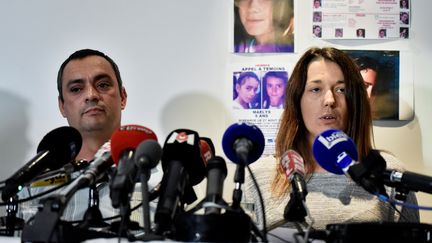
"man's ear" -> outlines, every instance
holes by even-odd
[[[121,107],[122,111],[126,106],[127,100],[127,93],[125,88],[123,87],[122,87],[120,95],[121,95]]]
[[[66,117],[64,110],[64,102],[60,97],[59,95],[58,98],[58,103],[59,109],[63,117]]]

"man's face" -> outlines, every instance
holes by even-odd
[[[371,97],[372,91],[373,88],[376,83],[377,72],[375,70],[368,68],[361,70],[360,72],[363,78],[363,80],[365,84],[367,92],[369,98]]]
[[[125,107],[127,98],[126,92],[124,89],[120,92],[117,79],[110,63],[102,57],[98,56],[89,56],[82,59],[71,60],[65,67],[63,73],[62,86],[62,90],[64,101],[59,100],[59,108],[62,114],[67,120],[69,125],[79,130],[82,135],[88,132],[100,131],[102,132],[107,131],[111,133],[120,126],[121,112]]]

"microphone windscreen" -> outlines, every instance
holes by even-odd
[[[248,155],[248,162],[251,163],[259,159],[262,154],[264,150],[265,142],[264,136],[261,130],[257,126],[250,124],[242,123],[240,124],[236,123],[228,127],[223,136],[222,143],[223,150],[225,154],[229,159],[235,163],[240,164],[240,160],[237,155],[235,149],[235,142],[239,139],[244,139],[249,140],[252,144],[252,148]]]
[[[64,126],[55,129],[51,131],[43,137],[37,148],[38,153],[47,149],[53,157],[47,164],[47,169],[54,170],[61,168],[65,164],[70,162],[75,159],[81,148],[82,144],[82,139],[81,135],[78,130],[72,127],[68,126]]]
[[[152,168],[156,167],[156,166],[161,158],[162,154],[162,149],[158,142],[154,140],[145,140],[140,143],[136,149],[135,154],[135,161],[139,160],[141,158],[147,158],[147,159],[150,164],[147,165],[149,169]]]
[[[121,153],[127,149],[134,150],[142,141],[147,140],[156,140],[157,142],[157,137],[154,132],[150,129],[143,126],[137,125],[125,125],[122,126],[112,134],[111,141],[111,155],[114,162],[117,165],[119,161]]]
[[[215,147],[211,139],[207,137],[200,137],[200,142],[203,141],[205,141],[209,147],[209,150],[212,154],[212,156],[213,158],[216,154],[215,153]]]
[[[356,146],[352,139],[342,131],[335,129],[330,129],[323,132],[315,138],[313,145],[313,153],[316,160],[319,164],[323,168],[328,171],[335,174],[344,174],[342,168],[347,167],[344,165],[338,164],[341,155],[347,155],[353,160],[358,161],[358,154]]]
[[[209,138],[203,139],[204,138],[200,138],[199,142],[202,159],[206,167],[207,165],[209,160],[215,156],[214,147],[213,143],[212,142]]]
[[[185,168],[188,173],[189,177],[189,181],[191,185],[195,185],[201,182],[204,178],[206,174],[205,164],[201,155],[201,151],[199,143],[199,136],[197,132],[191,130],[185,129],[177,129],[170,133],[167,138],[165,142],[163,147],[162,162],[162,167],[165,173],[166,169],[167,171],[168,166],[171,161],[180,161]]]
[[[289,150],[283,154],[280,161],[280,165],[282,169],[285,173],[288,179],[292,180],[290,179],[294,173],[297,173],[301,175],[301,176],[305,176],[304,162],[303,159],[300,154],[293,150]]]

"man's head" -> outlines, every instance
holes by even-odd
[[[361,56],[363,57],[356,58],[355,61],[359,69],[366,87],[367,92],[369,99],[372,95],[372,92],[373,88],[377,81],[378,68],[379,68],[378,62],[374,59],[366,56]]]
[[[71,61],[74,60],[78,59],[82,59],[88,56],[98,56],[102,57],[108,61],[111,65],[117,79],[120,92],[123,87],[122,86],[122,81],[119,69],[117,65],[110,57],[103,53],[99,51],[90,49],[82,49],[75,52],[68,57],[62,64],[58,72],[57,81],[57,87],[59,94],[59,98],[63,101],[62,84],[63,74],[65,66]]]
[[[126,91],[122,85],[119,69],[112,59],[100,52],[95,50],[84,49],[73,53],[61,66],[59,70],[57,82],[59,94],[58,101],[60,110],[62,114],[68,121],[69,125],[78,129],[83,136],[87,133],[99,132],[105,139],[109,138],[114,130],[120,127],[121,111],[125,108],[127,97]]]

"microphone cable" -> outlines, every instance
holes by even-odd
[[[432,210],[432,207],[426,206],[422,206],[409,203],[404,202],[400,202],[396,200],[390,198],[384,195],[380,194],[376,194],[376,195],[378,198],[380,200],[384,202],[390,203],[392,204],[401,205],[401,206],[413,209],[426,210]]]
[[[266,218],[264,201],[262,196],[261,191],[259,187],[255,177],[252,171],[249,166],[250,165],[246,165],[246,167],[251,177],[255,188],[256,188],[259,200],[261,206],[262,220],[263,228],[262,232],[260,232],[262,234],[262,238],[263,242],[268,242],[267,237],[267,229]],[[257,230],[259,231],[259,229],[255,229]],[[253,226],[255,225],[253,224],[252,224]]]

